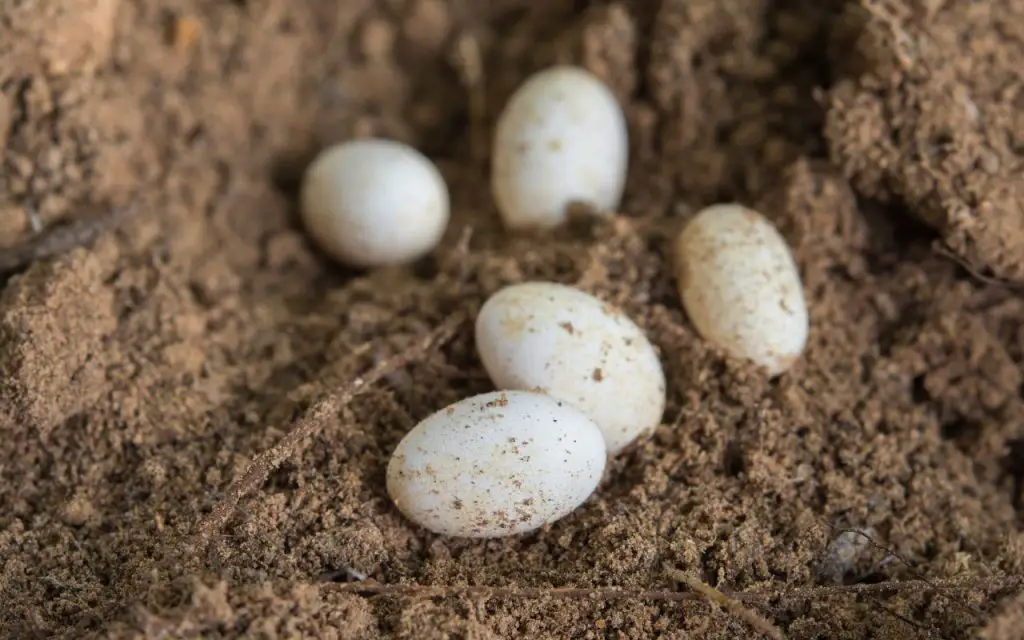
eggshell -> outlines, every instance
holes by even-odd
[[[621,311],[589,294],[569,286],[548,282],[530,282],[506,287],[490,297],[480,310],[475,327],[476,346],[484,367],[498,388],[538,390],[569,402],[589,416],[601,429],[610,453],[615,455],[643,434],[652,432],[661,422],[666,403],[665,377],[658,354],[641,329]]]
[[[432,251],[441,240],[449,221],[450,205],[448,188],[437,167],[417,150],[403,143],[382,139],[366,139],[346,142],[326,148],[306,170],[300,196],[303,221],[313,240],[328,254],[339,262],[358,267],[372,267],[408,263]]]
[[[736,204],[718,204],[704,209],[688,222],[678,237],[675,248],[678,284],[684,306],[694,326],[703,337],[737,358],[744,358],[764,367],[774,376],[787,371],[803,352],[809,332],[809,320],[799,272],[787,243],[771,222],[755,211]]]
[[[497,391],[464,399],[426,418],[405,436],[394,452],[387,469],[387,491],[401,512],[410,520],[438,534],[471,538],[501,537],[527,532],[564,517],[589,498],[601,479],[606,460],[605,445],[599,429],[591,420],[567,403],[541,394],[518,391]]]
[[[613,93],[595,76],[584,69],[570,66],[557,66],[537,73],[525,81],[511,97],[497,121],[492,160],[492,189],[496,204],[507,229],[550,229],[567,221],[566,206],[574,202],[585,203],[601,211],[614,210],[622,198],[628,165],[628,132],[624,114]]]

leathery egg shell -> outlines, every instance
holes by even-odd
[[[719,204],[705,208],[685,225],[675,244],[677,280],[685,310],[698,332],[705,338],[735,357],[747,359],[766,368],[772,377],[785,372],[802,354],[808,338],[809,320],[799,272],[787,243],[771,222],[757,212],[738,204]]]
[[[609,453],[616,454],[643,434],[652,432],[660,424],[665,407],[666,381],[658,354],[641,329],[621,311],[587,293],[572,287],[550,282],[529,282],[509,286],[496,292],[485,302],[476,319],[475,338],[478,353],[493,383],[499,388],[537,390],[569,402],[589,416],[602,431]]]
[[[566,206],[576,202],[604,211],[615,209],[622,198],[628,164],[628,130],[623,112],[613,93],[594,75],[582,68],[560,65],[538,72],[526,80],[511,97],[498,118],[492,154],[492,193],[506,228],[544,230],[561,225],[567,218]]]
[[[313,240],[336,261],[356,267],[374,267],[407,263],[419,258],[433,250],[442,238],[449,221],[450,205],[448,188],[437,167],[417,150],[401,142],[384,139],[363,139],[337,144],[322,151],[305,172],[300,196],[303,221]]]
[[[606,461],[605,445],[597,425],[570,405],[546,395],[521,391],[496,391],[464,399],[424,419],[404,437],[395,450],[387,468],[387,491],[398,508],[409,520],[435,533],[456,537],[479,538],[503,537],[535,530],[570,513],[591,495],[601,479]]]

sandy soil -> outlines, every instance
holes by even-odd
[[[0,1],[0,374],[0,637],[137,638],[739,638],[754,633],[734,607],[756,612],[791,638],[1016,638],[1024,625],[1022,501],[1024,489],[1024,183],[1020,179],[1024,149],[1024,0],[961,2],[865,0],[671,0],[610,3],[510,0],[155,0]],[[387,499],[383,478],[387,457],[404,432],[434,409],[489,387],[463,318],[500,286],[529,277],[573,283],[627,309],[661,350],[669,381],[669,408],[656,435],[613,463],[597,495],[574,514],[538,533],[497,541],[444,540],[408,524]],[[630,182],[621,213],[606,224],[511,240],[501,231],[488,188],[486,162],[491,124],[507,96],[529,72],[556,61],[582,64],[609,82],[628,112],[633,149]],[[699,207],[724,199],[755,205],[782,228],[800,263],[813,323],[808,353],[791,372],[774,381],[716,352],[696,335],[681,309],[667,252],[672,234]],[[453,191],[453,221],[442,249],[410,268],[357,274],[334,266],[310,245],[296,217],[295,190],[305,164],[326,143],[372,134],[410,142],[438,161]],[[412,354],[348,402],[351,381],[405,348]],[[733,606],[710,606],[684,585],[695,577],[728,593]],[[473,91],[484,97],[485,114],[470,109]]]

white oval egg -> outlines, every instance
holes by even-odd
[[[586,292],[565,285],[548,282],[530,282],[508,286],[492,295],[481,308],[475,324],[475,342],[482,362],[495,386],[506,389],[538,390],[569,402],[585,413],[600,427],[610,454],[617,454],[643,434],[652,432],[660,424],[665,407],[666,381],[658,354],[641,329],[623,313]]]
[[[497,121],[492,157],[492,189],[497,207],[508,229],[549,229],[560,225],[567,220],[566,206],[575,202],[587,204],[601,211],[613,210],[619,205],[624,189],[628,164],[628,130],[623,112],[614,94],[595,76],[584,69],[571,66],[556,66],[532,75],[513,94]]]
[[[372,267],[408,263],[432,251],[441,240],[449,221],[450,205],[448,188],[437,167],[417,150],[403,143],[384,139],[365,139],[345,142],[323,150],[305,172],[300,198],[303,221],[313,240],[336,261],[356,267]]]
[[[401,512],[412,522],[441,535],[474,538],[502,537],[532,531],[569,514],[591,496],[601,479],[606,461],[605,445],[597,425],[569,404],[542,394],[518,391],[496,391],[464,399],[424,419],[403,438],[392,455],[387,471],[387,491]]]
[[[809,333],[809,319],[799,272],[788,244],[771,222],[757,212],[737,204],[719,204],[705,208],[686,224],[676,241],[675,248],[678,286],[686,312],[697,330],[703,337],[737,358],[744,358],[764,367],[773,377],[787,371],[803,352]]]

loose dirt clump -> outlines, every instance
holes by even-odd
[[[869,0],[676,0],[622,2],[402,0],[0,3],[0,431],[0,636],[77,638],[314,637],[332,638],[749,637],[753,627],[792,637],[1013,637],[1019,627],[1024,550],[1020,511],[1024,497],[1024,299],[1004,281],[1024,280],[1017,113],[1023,1],[891,4]],[[406,522],[387,498],[383,472],[397,441],[423,417],[452,401],[490,389],[466,320],[500,286],[527,278],[572,283],[624,308],[661,350],[668,380],[668,411],[655,436],[613,462],[596,496],[572,515],[534,534],[491,542],[439,538]],[[487,146],[501,105],[527,73],[556,61],[581,63],[606,81],[622,102],[631,128],[631,172],[622,211],[604,223],[583,222],[539,238],[507,237],[488,191]],[[699,207],[727,199],[754,205],[778,225],[796,253],[813,325],[806,355],[778,381],[724,356],[698,337],[682,311],[668,259],[672,236]],[[451,188],[454,220],[440,250],[409,268],[362,273],[335,267],[305,238],[296,215],[296,187],[306,164],[325,144],[358,136],[388,136],[414,145],[436,159]],[[103,214],[129,206],[135,213],[109,224]],[[696,579],[720,591],[698,594]]]
[[[829,113],[825,133],[834,160],[863,196],[904,206],[939,233],[943,242],[965,262],[996,277],[1017,282],[1024,281],[1024,186],[1019,179],[1024,139],[1019,132],[1024,124],[1019,70],[1024,56],[1021,28],[1024,6],[1021,2],[941,3],[904,3],[878,0],[847,4],[844,19],[837,23],[836,80],[828,95]]]

